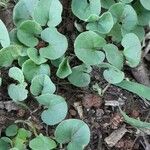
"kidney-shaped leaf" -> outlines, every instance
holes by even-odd
[[[69,120],[62,121],[56,128],[55,133],[55,137],[58,143],[64,144],[68,143],[72,145],[69,146],[68,144],[68,147],[71,147],[75,150],[75,146],[77,145],[77,147],[81,146],[83,150],[85,146],[89,143],[90,139],[90,131],[88,126],[87,125],[87,124],[80,120],[76,119],[67,119]],[[71,150],[70,148],[68,149]]]
[[[3,48],[8,47],[10,44],[10,40],[8,32],[6,27],[4,23],[3,23],[1,19],[0,20],[0,44],[1,44]]]
[[[15,84],[11,84],[10,86],[9,84],[8,91],[9,96],[13,99],[11,100],[18,101],[22,101],[26,99],[27,97],[28,92],[25,88],[25,85],[24,84],[20,84],[16,85]]]
[[[92,31],[87,31],[82,33],[76,38],[74,46],[75,48],[75,53],[78,58],[86,64],[90,65],[94,65],[99,64],[105,59],[105,56],[103,52],[99,50],[106,44],[106,41],[100,36],[94,32]]]
[[[66,37],[58,32],[56,28],[50,27],[52,28],[46,28],[43,32],[42,30],[41,37],[44,41],[45,41],[49,43],[49,45],[47,47],[43,48],[40,49],[40,55],[45,58],[52,60],[58,59],[59,58],[66,52],[68,45],[68,43]]]
[[[130,67],[136,67],[139,63],[141,59],[141,44],[138,37],[133,33],[128,33],[130,34],[127,34],[123,37],[122,42],[122,46],[124,47],[124,51],[123,52],[126,58],[127,62]]]
[[[13,67],[9,69],[9,76],[15,80],[16,80],[20,83],[23,83],[24,81],[24,76],[22,70],[16,67]]]
[[[150,10],[150,0],[140,0],[141,3],[145,9]]]
[[[30,83],[32,79],[37,75],[44,74],[49,76],[50,74],[50,68],[48,64],[43,64],[39,65],[35,64],[32,60],[28,59],[30,60],[25,61],[22,66],[22,69],[25,77]]]
[[[113,19],[113,18],[110,12],[106,12],[102,14],[97,21],[88,23],[86,27],[88,31],[89,30],[94,31],[104,34],[105,34],[110,32],[114,24]]]
[[[72,10],[73,12],[75,16],[76,16],[80,19],[85,21],[87,19],[92,15],[95,14],[95,15],[99,15],[101,11],[101,4],[100,0],[72,0],[72,6],[71,4]]]
[[[34,21],[28,20],[23,22],[22,22],[18,29],[17,34],[17,36],[20,42],[29,47],[35,47],[38,43],[39,41],[37,37],[35,36],[37,36],[41,33],[42,29],[40,25]]]
[[[41,133],[40,135],[33,139],[29,142],[29,147],[33,150],[50,150],[56,148],[57,145],[56,145],[55,141],[49,138],[50,137],[43,136]]]
[[[16,26],[19,26],[23,21],[32,19],[33,17],[33,13],[36,6],[37,6],[38,0],[19,0],[19,1],[15,6],[13,12],[13,20]]]
[[[89,74],[91,71],[91,67],[84,65],[86,64],[81,64],[83,65],[76,66],[72,68],[72,74],[68,76],[68,79],[70,83],[78,87],[84,87],[89,85],[90,81],[91,78]]]
[[[65,78],[72,73],[71,67],[70,67],[68,58],[64,58],[60,64],[56,74],[57,74],[58,77],[64,79]]]
[[[54,84],[49,77],[50,76],[45,75],[41,74],[43,75],[38,75],[34,77],[31,83],[30,89],[31,93],[35,96],[37,96],[41,94],[48,94],[46,93],[53,94],[55,92],[56,88]]]
[[[68,109],[67,104],[64,98],[58,95],[50,94],[44,94],[37,97],[36,97],[38,102],[43,105],[47,106],[47,109],[42,112],[41,117],[42,121],[48,125],[54,125],[62,121],[66,117]]]
[[[41,26],[45,26],[47,24],[48,26],[52,26],[54,27],[58,25],[61,21],[62,20],[61,16],[62,12],[62,5],[59,0],[40,0],[38,3],[38,4],[34,12],[34,17],[35,21],[37,21]]]

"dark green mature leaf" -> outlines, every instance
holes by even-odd
[[[41,133],[40,135],[33,139],[29,142],[29,147],[33,150],[50,150],[56,148],[57,145],[56,145],[55,141],[49,138],[50,137],[43,136]]]
[[[18,126],[15,124],[11,124],[13,125],[8,126],[5,131],[6,136],[11,137],[11,136],[15,136],[17,134],[18,130]]]
[[[115,5],[115,1],[113,0],[101,0],[101,4],[102,8],[109,9],[114,3]]]
[[[90,131],[88,126],[83,121],[76,119],[67,119],[69,120],[62,121],[56,128],[55,133],[55,137],[58,143],[64,144],[69,143],[68,148],[70,150],[72,150],[73,147],[73,150],[75,150],[75,148],[76,146],[82,148],[83,150],[85,146],[89,143],[90,139]]]
[[[140,0],[141,3],[145,9],[150,10],[150,0]]]
[[[123,52],[126,58],[127,62],[127,64],[131,67],[135,67],[140,63],[141,57],[141,44],[138,37],[133,33],[128,33],[130,34],[126,34],[123,38],[121,43],[124,48],[124,51]]]
[[[15,80],[16,80],[20,83],[23,83],[24,81],[24,76],[22,70],[16,67],[13,67],[9,69],[9,76]]]
[[[62,56],[63,56],[67,49],[68,45],[68,43],[66,37],[58,32],[56,28],[50,27],[52,28],[46,28],[46,29],[42,31],[41,36],[41,38],[45,41],[49,43],[49,45],[47,47],[43,48],[40,49],[40,55],[45,58],[52,60],[54,60],[60,58]]]
[[[91,71],[91,67],[85,65],[85,64],[81,64],[83,65],[76,66],[72,68],[72,74],[68,76],[68,79],[70,83],[78,87],[85,87],[89,85],[91,78],[89,74]]]
[[[19,27],[17,32],[17,36],[20,42],[29,47],[35,47],[38,43],[39,41],[37,37],[41,32],[42,30],[41,26],[37,23],[34,21],[29,20],[22,22]]]
[[[28,59],[30,60],[25,61],[22,66],[22,69],[25,77],[30,83],[32,79],[37,75],[44,74],[49,76],[50,74],[50,66],[47,64],[43,64],[39,65],[35,64],[32,60]]]
[[[105,56],[103,52],[99,50],[106,44],[106,43],[105,39],[100,36],[94,32],[92,31],[88,31],[81,33],[76,39],[74,45],[75,49],[75,53],[78,58],[86,64],[90,65],[94,65],[99,64],[105,59]]]
[[[4,49],[5,48],[8,47],[10,44],[10,40],[9,35],[7,29],[5,25],[0,18],[0,43]]]
[[[38,75],[34,77],[31,83],[30,89],[31,93],[35,96],[37,96],[41,94],[48,94],[46,93],[53,94],[55,92],[56,88],[54,84],[49,77],[50,76],[45,75],[41,74],[43,75]]]
[[[117,68],[121,70],[123,68],[124,58],[122,52],[118,50],[117,46],[116,46],[112,44],[108,44],[103,47],[105,48],[103,48],[106,54],[107,61],[111,64]]]
[[[145,128],[150,129],[150,123],[141,121],[137,119],[129,117],[130,116],[126,115],[126,113],[121,110],[120,111],[124,118],[125,122],[126,122],[131,125],[137,128]]]
[[[110,32],[114,24],[113,19],[113,18],[110,12],[106,12],[102,14],[97,21],[88,23],[86,27],[88,31],[89,30],[98,32],[102,34],[105,34]]]
[[[26,99],[28,94],[28,92],[25,88],[25,85],[23,84],[14,85],[16,84],[10,84],[8,88],[8,93],[10,97],[13,101],[22,101]]]
[[[89,3],[88,0],[72,0],[72,5],[71,3],[72,10],[75,16],[76,16],[80,19],[86,21],[86,19],[88,19],[91,15],[96,14],[94,15],[99,15],[101,11],[101,4],[100,0],[89,0]]]
[[[36,21],[42,26],[43,26],[47,25],[51,27],[51,26],[54,27],[58,25],[61,21],[62,20],[61,16],[62,12],[62,5],[59,0],[39,0],[38,4],[34,12],[34,17],[35,21]]]
[[[36,97],[37,101],[41,104],[47,106],[48,109],[43,111],[41,115],[41,117],[44,123],[46,123],[48,125],[53,125],[57,124],[62,121],[66,117],[68,109],[67,104],[68,103],[66,103],[64,98],[58,95],[50,94],[44,94],[38,97]]]
[[[70,75],[72,72],[71,67],[70,67],[68,58],[64,58],[60,64],[56,74],[57,74],[58,77],[63,79]]]
[[[16,26],[19,26],[23,21],[32,19],[33,17],[33,12],[36,6],[37,6],[38,0],[31,0],[33,1],[29,0],[19,0],[19,1],[15,6],[13,12],[13,20]]]
[[[27,53],[30,59],[35,63],[39,65],[46,62],[48,60],[46,59],[41,56],[36,48],[29,48],[27,51]]]
[[[1,49],[0,52],[0,67],[7,67],[11,65],[13,61],[17,59],[18,58],[20,54],[20,50],[18,46],[12,45],[6,48]]]
[[[0,146],[1,150],[8,150],[9,148],[9,144],[3,140],[1,138],[0,140]]]
[[[144,85],[137,83],[125,80],[124,80],[120,83],[118,84],[114,84],[117,86],[129,91],[134,93],[135,94],[136,94],[141,97],[146,98],[148,100],[150,100],[150,87],[148,87]]]

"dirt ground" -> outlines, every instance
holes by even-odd
[[[137,150],[150,149],[148,131],[147,134],[142,134],[135,129],[124,122],[119,112],[118,108],[115,104],[119,102],[126,113],[132,117],[136,118],[140,117],[141,120],[146,121],[144,120],[150,121],[150,104],[144,101],[139,97],[131,93],[116,87],[108,84],[103,78],[102,71],[94,67],[91,74],[92,78],[92,81],[89,87],[83,88],[77,88],[69,84],[68,80],[61,80],[53,76],[52,79],[57,86],[57,93],[65,97],[69,107],[69,112],[67,118],[77,118],[81,119],[86,122],[89,126],[91,131],[91,139],[90,143],[86,148],[86,150]],[[3,84],[0,90],[0,124],[1,134],[3,134],[3,129],[14,121],[19,119],[32,121],[36,126],[39,132],[41,132],[47,135],[52,135],[53,129],[49,127],[42,123],[39,117],[42,109],[34,99],[31,95],[26,101],[27,108],[21,105],[13,104],[11,100],[7,94],[7,87],[12,81],[8,77],[7,73],[8,69],[1,70],[1,75],[3,79]],[[73,44],[76,37],[79,33],[76,29],[74,25],[75,20],[77,20],[71,12],[70,4],[70,0],[61,0],[64,8],[63,17],[63,22],[59,25],[58,30],[62,33],[68,38],[69,44],[68,53],[69,55],[73,53]],[[131,68],[125,67],[126,76],[130,78],[149,85],[150,64],[150,60],[143,58],[142,66],[146,71],[139,73],[139,68],[132,70],[129,69]],[[6,9],[0,8],[0,17],[6,24],[9,30],[13,29],[12,16],[12,11],[14,4],[12,0]],[[114,136],[108,143],[107,141],[108,137],[113,133],[117,131],[120,135],[119,129],[126,128],[127,130],[123,137],[120,138],[116,144],[112,147],[110,143],[114,140]],[[93,90],[92,86],[97,83],[102,88],[109,86],[104,95],[100,97],[97,92]],[[72,66],[78,64],[77,60],[72,60]],[[148,43],[143,46],[143,51],[148,47]],[[54,76],[56,71],[54,67],[53,72]],[[146,39],[146,43],[150,42]]]

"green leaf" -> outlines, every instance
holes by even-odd
[[[83,150],[85,146],[82,146],[74,142],[75,143],[71,142],[70,142],[67,147],[67,150]]]
[[[102,14],[97,21],[93,22],[87,24],[86,29],[87,27],[87,30],[95,31],[100,33],[102,34],[106,34],[110,32],[114,24],[113,19],[113,18],[110,12],[106,12]]]
[[[33,150],[50,150],[56,148],[56,144],[54,140],[53,140],[48,137],[44,136],[41,134],[40,135],[33,139],[29,142],[29,147]]]
[[[76,119],[67,119],[69,120],[62,121],[56,128],[55,133],[55,137],[58,143],[64,144],[68,143],[72,145],[68,145],[69,149],[69,150],[73,150],[69,147],[73,147],[71,148],[75,149],[76,144],[78,148],[80,146],[84,149],[85,146],[89,143],[90,139],[90,131],[88,126],[83,121]]]
[[[60,64],[64,58],[64,56],[61,57],[55,60],[51,60],[52,65],[58,68]]]
[[[117,86],[129,91],[134,93],[135,94],[136,94],[141,97],[146,98],[148,100],[150,100],[150,87],[148,87],[144,85],[137,83],[125,80],[124,80],[120,83],[118,84],[114,84]]]
[[[13,67],[9,69],[9,76],[15,80],[16,80],[20,83],[23,83],[24,81],[24,76],[22,70],[16,67]]]
[[[15,136],[17,134],[18,130],[18,126],[14,124],[11,125],[7,127],[5,132],[6,136],[11,137],[11,136]]]
[[[30,59],[35,63],[39,65],[46,62],[48,60],[46,59],[41,56],[36,48],[29,48],[27,51],[27,53]]]
[[[150,0],[140,0],[141,3],[145,9],[150,10]]]
[[[124,58],[122,52],[118,50],[117,46],[116,46],[112,44],[108,44],[103,47],[105,48],[103,48],[106,54],[107,61],[114,66],[120,70],[123,68]]]
[[[22,64],[22,69],[25,77],[30,83],[32,79],[37,75],[44,74],[49,76],[50,74],[50,66],[47,64],[43,64],[39,65],[35,64],[32,60],[28,59],[30,60],[25,61],[23,65]]]
[[[40,75],[38,75],[34,77],[31,83],[30,89],[31,93],[35,96],[37,96],[41,94],[48,94],[46,93],[53,94],[55,92],[56,88],[54,84],[49,77],[49,76],[42,74]]]
[[[22,84],[14,85],[16,84],[10,84],[8,88],[8,93],[11,99],[15,101],[22,101],[26,99],[28,94],[28,91],[26,90],[24,85]]]
[[[86,21],[86,19],[88,19],[91,15],[96,14],[94,15],[99,15],[101,11],[101,4],[100,0],[88,0],[90,1],[86,0],[81,0],[83,1],[79,0],[72,0],[72,2],[71,7],[74,14],[76,16],[81,20]]]
[[[102,48],[106,43],[105,39],[100,36],[94,32],[92,31],[88,31],[81,33],[76,39],[74,45],[75,49],[75,53],[78,58],[86,64],[90,65],[94,65],[99,64],[105,59],[105,56],[103,52],[99,50],[103,49]]]
[[[19,1],[15,6],[13,12],[13,20],[15,25],[18,26],[24,21],[29,20],[33,18],[33,12],[36,6],[37,6],[38,0],[31,0],[33,1],[29,0],[19,0]]]
[[[133,33],[128,33],[130,34],[126,34],[123,38],[121,43],[124,48],[124,51],[123,52],[126,58],[127,62],[127,64],[131,67],[135,67],[140,63],[141,57],[141,44],[138,37]]]
[[[58,25],[62,20],[61,16],[62,14],[62,5],[59,0],[40,0],[38,3],[38,4],[34,12],[34,17],[35,21],[39,23],[42,27],[43,26],[47,25],[51,27],[51,26],[54,27]]]
[[[115,4],[115,1],[113,0],[101,0],[101,4],[102,8],[109,9],[111,6]]]
[[[8,47],[10,44],[10,40],[8,32],[6,27],[4,23],[3,23],[1,19],[0,20],[0,44],[1,44],[3,48]]]
[[[72,74],[68,76],[68,79],[70,83],[78,87],[85,87],[89,85],[91,78],[89,74],[91,71],[91,67],[85,65],[85,64],[81,64],[83,65],[76,66],[72,68]]]
[[[19,57],[18,59],[18,63],[21,68],[23,64],[23,63],[30,58],[27,56],[22,56],[24,57]]]
[[[41,57],[48,58],[46,59],[54,60],[59,58],[64,55],[64,54],[66,51],[68,47],[68,43],[66,37],[58,32],[56,28],[50,27],[52,28],[46,28],[46,29],[42,31],[41,36],[41,38],[45,41],[49,43],[50,44],[46,47],[40,49],[40,53]]]
[[[8,150],[9,148],[9,144],[3,140],[1,138],[0,140],[0,146],[1,150]]]
[[[64,58],[60,64],[56,74],[57,74],[58,77],[63,79],[70,75],[72,72],[71,67],[70,67],[68,58]]]
[[[66,117],[68,109],[67,104],[68,103],[66,103],[64,98],[60,96],[52,94],[45,94],[43,95],[42,95],[38,97],[36,97],[37,101],[41,104],[47,106],[47,109],[42,112],[41,117],[42,121],[48,125],[53,125],[57,124],[62,121]]]
[[[130,3],[134,0],[120,0],[120,2],[125,3]]]
[[[141,121],[134,118],[132,118],[127,115],[126,114],[126,113],[121,110],[120,111],[124,118],[125,122],[126,122],[134,127],[139,128],[145,128],[149,129],[150,127],[150,123]]]
[[[17,34],[17,36],[20,42],[29,47],[35,47],[38,43],[39,42],[38,38],[37,38],[40,33],[41,33],[42,29],[40,25],[34,21],[28,20],[23,22],[22,22],[18,29]]]
[[[1,49],[0,52],[0,67],[7,67],[11,65],[13,61],[17,59],[18,58],[20,54],[20,50],[18,46],[12,45],[6,48]]]

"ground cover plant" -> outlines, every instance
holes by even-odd
[[[80,150],[85,149],[90,140],[90,130],[88,126],[84,121],[77,119],[67,119],[68,107],[67,100],[61,95],[57,94],[57,86],[51,76],[62,80],[66,80],[75,87],[82,88],[89,86],[91,82],[91,73],[94,67],[103,70],[103,78],[108,82],[108,86],[112,85],[129,91],[149,101],[150,99],[150,87],[130,80],[124,71],[124,67],[134,68],[138,67],[142,60],[143,55],[142,46],[142,42],[145,36],[145,28],[149,26],[150,22],[150,0],[100,0],[71,0],[71,10],[77,20],[75,24],[78,34],[74,41],[74,48],[73,52],[68,51],[69,40],[58,29],[62,21],[63,6],[60,0],[19,0],[16,4],[13,10],[13,19],[14,27],[9,33],[2,19],[0,22],[0,42],[1,46],[0,55],[0,67],[8,71],[8,75],[11,82],[7,88],[9,97],[17,104],[27,108],[26,101],[34,99],[43,109],[40,117],[42,122],[49,126],[55,127],[55,131],[50,137],[42,133],[37,133],[33,123],[29,121],[17,120],[5,129],[5,133],[0,140],[0,148],[3,150],[22,150],[26,149],[39,150],[45,149],[46,150],[64,148],[71,150]],[[150,129],[150,123],[129,117],[122,109],[119,105],[118,109],[127,123],[139,129]],[[104,91],[98,85],[96,88],[100,96],[104,95]],[[7,2],[3,1],[0,4],[5,7]],[[20,124],[24,124],[29,128],[20,127]],[[3,85],[3,78],[1,78],[1,85]],[[74,64],[73,60],[77,61]],[[54,74],[54,69],[57,72]]]

